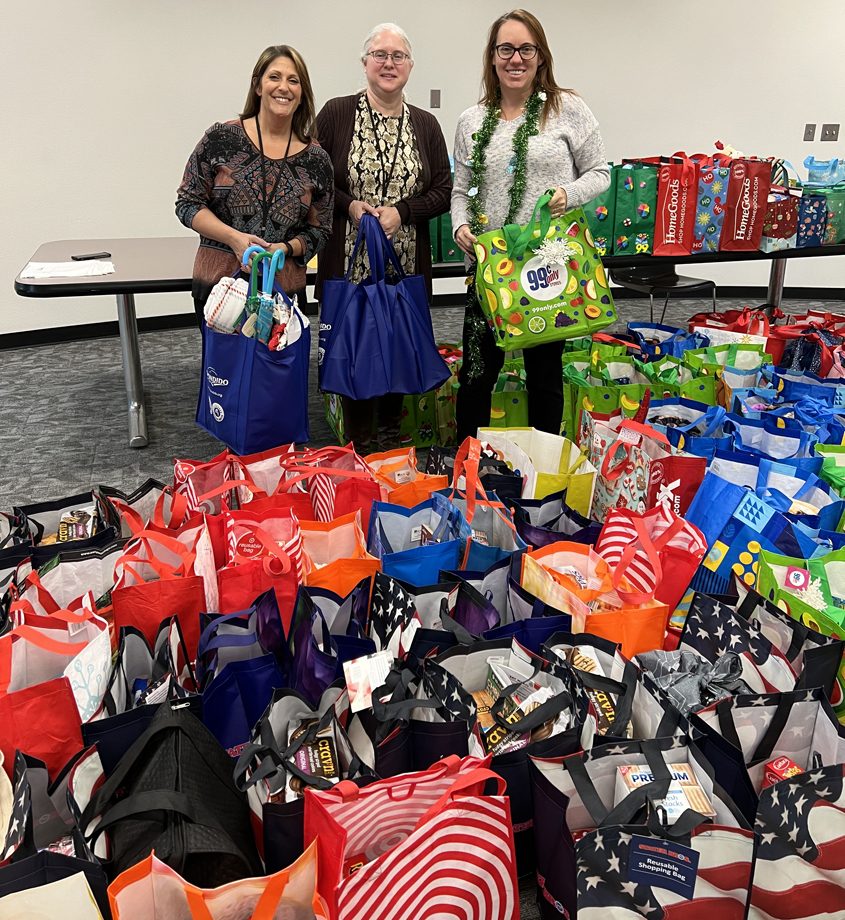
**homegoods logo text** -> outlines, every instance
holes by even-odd
[[[669,192],[667,204],[668,221],[667,222],[667,229],[664,236],[664,243],[676,243],[678,240],[678,233],[679,227],[678,216],[680,193],[680,181],[676,178],[669,181]]]
[[[740,197],[740,206],[736,213],[734,238],[740,240],[748,239],[753,221],[753,217],[756,213],[759,193],[759,178],[756,177],[752,180],[746,177],[742,181],[742,187]]]

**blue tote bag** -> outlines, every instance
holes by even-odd
[[[196,418],[196,423],[240,455],[260,452],[287,443],[303,443],[309,440],[308,411],[308,376],[310,352],[310,329],[308,321],[298,307],[292,305],[284,292],[274,284],[275,273],[265,273],[263,296],[279,295],[291,310],[288,333],[290,343],[280,350],[272,350],[256,338],[237,333],[225,334],[203,326],[203,360]],[[250,294],[255,292],[259,256],[254,260]]]
[[[355,245],[345,278],[329,280],[324,285],[321,309],[318,358],[320,389],[355,399],[367,399],[390,393],[418,394],[437,388],[449,377],[449,371],[435,344],[425,282],[422,276],[409,276],[404,273],[394,250],[376,218],[365,214],[361,220]],[[359,284],[351,282],[351,272],[361,244],[366,246],[371,274]],[[395,269],[391,277],[387,277],[387,263]]]

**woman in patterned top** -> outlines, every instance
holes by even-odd
[[[218,280],[237,271],[245,250],[254,243],[272,251],[283,249],[286,259],[277,281],[286,292],[304,299],[306,263],[324,247],[331,231],[334,194],[331,160],[313,138],[315,108],[309,74],[301,55],[287,44],[265,48],[254,67],[244,110],[238,119],[215,123],[207,131],[191,155],[177,193],[176,214],[182,223],[200,234],[200,246],[194,263],[192,293],[200,325],[207,295]]]
[[[554,217],[586,203],[608,188],[610,176],[597,120],[577,92],[556,85],[552,55],[542,24],[531,13],[518,8],[499,17],[491,26],[484,54],[483,100],[459,116],[454,145],[455,179],[450,212],[456,241],[466,255],[474,273],[473,248],[478,233],[510,223],[526,224],[536,201],[547,190],[554,190],[549,209]],[[458,441],[490,423],[491,394],[504,358],[473,294],[466,308],[463,335],[464,349],[456,408]],[[563,408],[561,359],[563,344],[552,342],[524,350],[529,423],[540,430],[559,434]],[[483,179],[473,184],[471,163],[477,145],[484,158]],[[516,176],[524,174],[524,182],[515,185]]]
[[[429,113],[405,102],[403,92],[413,67],[411,45],[405,32],[393,23],[376,25],[365,41],[362,60],[368,87],[362,92],[328,101],[317,117],[318,137],[334,163],[335,205],[332,239],[318,261],[317,298],[321,296],[323,281],[346,273],[362,213],[375,214],[390,239],[406,273],[423,275],[431,292],[431,258],[428,220],[448,210],[451,187],[451,172],[445,141],[436,119]],[[364,453],[372,446],[378,432],[386,447],[397,447],[402,395],[393,393],[377,399],[356,401],[343,398],[345,435]],[[369,273],[365,258],[361,254],[352,269],[352,280],[359,281]]]

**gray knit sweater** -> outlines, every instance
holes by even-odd
[[[564,94],[560,116],[550,116],[540,134],[529,139],[525,196],[515,218],[516,224],[529,221],[536,199],[550,188],[561,187],[566,191],[569,208],[578,207],[593,199],[608,187],[610,178],[604,147],[596,118],[579,95]],[[483,211],[489,218],[486,228],[492,230],[502,226],[507,215],[512,176],[507,169],[514,155],[512,146],[514,133],[524,119],[523,115],[511,121],[500,120],[487,149],[485,178],[481,190]],[[451,200],[451,214],[453,230],[469,222],[467,194],[471,179],[469,162],[473,146],[472,134],[480,128],[485,114],[485,106],[476,105],[463,112],[458,121],[454,147],[455,177]]]

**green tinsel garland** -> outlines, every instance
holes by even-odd
[[[470,229],[475,236],[485,232],[487,219],[481,208],[482,187],[486,170],[486,150],[499,123],[501,112],[499,105],[489,105],[480,129],[473,135],[474,145],[470,162],[471,172],[471,183],[468,193],[469,203]],[[525,104],[524,121],[515,132],[513,140],[514,160],[513,181],[510,191],[510,202],[505,224],[512,224],[524,197],[527,173],[527,155],[529,138],[539,134],[538,121],[546,93],[534,92]]]

